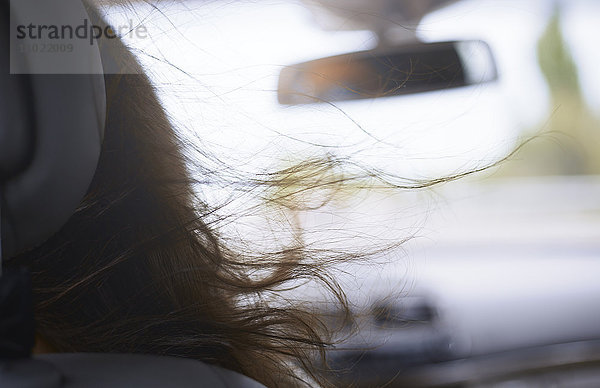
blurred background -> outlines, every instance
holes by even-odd
[[[199,162],[217,169],[230,165],[248,178],[316,158],[345,160],[352,166],[368,166],[392,184],[400,185],[467,172],[497,162],[529,138],[535,137],[497,168],[425,190],[396,190],[387,185],[347,184],[325,194],[310,194],[303,202],[326,194],[326,204],[310,211],[269,210],[249,218],[244,211],[265,198],[231,195],[235,189],[226,185],[207,185],[197,188],[209,202],[226,203],[223,212],[239,212],[239,219],[223,227],[233,235],[251,236],[259,241],[288,221],[303,230],[305,242],[364,247],[373,242],[409,238],[402,248],[381,255],[381,266],[349,266],[343,279],[357,308],[369,311],[359,335],[344,349],[332,355],[332,364],[340,367],[340,386],[352,382],[362,386],[423,386],[600,387],[600,149],[600,33],[600,1],[500,0],[418,1],[398,0],[212,1],[190,0],[134,3],[135,8],[106,7],[109,20],[133,19],[146,25],[151,39],[128,42],[149,71],[171,118],[183,136],[205,153],[218,156],[220,165],[208,157]],[[277,97],[279,74],[286,66],[338,54],[423,42],[476,39],[488,43],[495,59],[498,77],[495,82],[411,95],[300,105],[281,105]],[[329,179],[353,173],[333,165],[324,173]],[[369,351],[352,351],[356,345],[371,347]]]

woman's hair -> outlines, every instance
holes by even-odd
[[[247,375],[271,387],[297,385],[312,380],[327,384],[319,372],[325,351],[331,343],[331,334],[319,316],[308,307],[288,301],[283,297],[274,300],[284,289],[313,279],[330,291],[340,311],[349,312],[344,294],[329,271],[329,264],[363,256],[356,254],[313,256],[301,241],[263,255],[235,251],[206,220],[215,218],[215,209],[198,199],[192,187],[199,182],[190,171],[184,153],[184,141],[178,137],[167,117],[148,78],[141,74],[105,75],[107,106],[105,137],[97,170],[87,194],[75,213],[61,230],[39,247],[11,259],[9,264],[26,265],[32,273],[35,301],[36,332],[57,352],[112,352],[156,354],[191,358],[218,365]],[[247,184],[274,187],[279,199],[304,190],[277,174]],[[284,171],[283,175],[326,168],[326,161],[302,164]],[[410,183],[409,187],[422,187],[457,178],[458,175],[438,180]],[[122,59],[131,66],[139,66],[128,50],[121,45]]]
[[[285,386],[301,381],[296,370],[299,366],[311,374],[315,351],[323,350],[328,343],[323,325],[310,311],[290,306],[275,306],[265,301],[265,295],[284,283],[301,278],[322,277],[319,265],[303,262],[299,249],[282,250],[261,262],[249,260],[226,248],[216,232],[204,221],[213,209],[198,200],[192,189],[194,182],[184,159],[183,145],[168,120],[149,79],[140,70],[140,74],[105,75],[107,106],[105,137],[98,167],[88,192],[77,210],[61,230],[39,247],[10,259],[10,265],[26,265],[32,273],[37,333],[57,352],[112,352],[156,354],[192,358],[221,366],[249,376],[269,386]],[[131,66],[138,66],[134,57],[121,45],[122,59]],[[268,272],[268,276],[251,276],[257,269]]]

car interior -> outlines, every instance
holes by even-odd
[[[336,386],[449,387],[593,387],[599,384],[600,339],[598,310],[590,307],[598,298],[594,271],[598,270],[594,234],[598,186],[594,173],[563,173],[570,184],[556,183],[545,175],[534,183],[518,179],[502,186],[469,184],[472,191],[448,190],[449,198],[458,198],[449,209],[480,221],[453,228],[434,216],[430,217],[444,227],[439,247],[434,247],[428,257],[437,269],[425,273],[423,283],[448,286],[441,291],[421,291],[395,299],[369,295],[365,327],[346,327],[347,340],[330,352],[328,360]],[[17,253],[37,247],[60,230],[77,209],[90,187],[102,151],[107,107],[106,75],[124,71],[111,45],[98,44],[99,37],[82,39],[72,48],[76,54],[51,57],[15,45],[15,33],[32,18],[41,24],[70,25],[99,18],[85,0],[2,0],[0,14],[0,49],[4,52],[0,76],[0,263]],[[439,91],[467,90],[474,94],[506,77],[493,45],[482,38],[421,39],[416,28],[426,16],[463,0],[379,0],[375,1],[303,0],[297,3],[314,14],[320,29],[368,31],[379,39],[374,47],[278,64],[268,102],[282,111],[316,116],[329,107],[339,114],[344,106],[369,110],[378,103],[428,97]],[[32,388],[169,387],[265,387],[248,376],[209,363],[185,358],[143,354],[105,353],[32,353],[36,337],[31,276],[27,269],[0,267],[0,387]],[[550,206],[567,219],[566,225],[576,236],[563,245],[564,229],[551,229],[556,224],[535,194],[528,197],[528,189],[556,193]],[[526,237],[512,245],[500,239],[516,229]],[[487,266],[472,258],[484,256],[514,267]],[[543,255],[549,262],[529,266],[526,256]],[[472,278],[455,275],[452,259]],[[523,304],[513,308],[502,298],[509,295]],[[542,298],[538,289],[552,290],[552,302]],[[500,163],[494,158],[477,171],[486,171]],[[465,175],[458,169],[445,180],[453,181]],[[502,221],[500,231],[486,222],[493,219]],[[415,178],[407,187],[428,188]],[[530,249],[537,238],[544,243],[543,249]],[[546,278],[536,289],[532,278]],[[573,264],[556,264],[567,255]],[[495,240],[484,234],[490,229],[499,237]],[[571,108],[555,96],[553,103]],[[226,141],[245,142],[227,134]],[[369,135],[378,146],[386,141]],[[560,289],[566,284],[580,285],[571,289]],[[510,268],[521,268],[524,272],[513,274]],[[532,291],[526,296],[512,289]],[[465,242],[465,234],[476,236]],[[533,223],[540,233],[531,232]],[[433,103],[444,105],[441,97]]]

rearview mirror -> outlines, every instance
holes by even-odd
[[[301,104],[387,97],[460,87],[490,82],[497,78],[496,66],[489,46],[483,41],[454,41],[456,42],[417,43],[384,50],[371,50],[340,55],[314,60],[286,67],[280,73],[278,89],[278,99],[280,104]]]

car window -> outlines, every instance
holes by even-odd
[[[174,2],[160,8],[139,5],[137,15],[149,28],[151,39],[129,42],[148,70],[173,121],[182,135],[231,164],[241,166],[248,177],[316,157],[339,157],[361,168],[368,166],[396,184],[466,172],[495,163],[532,136],[538,135],[508,162],[476,176],[427,191],[394,191],[347,186],[334,196],[336,200],[297,215],[309,241],[348,244],[338,237],[355,233],[357,246],[368,245],[371,237],[392,238],[391,230],[406,230],[406,237],[417,237],[380,260],[388,266],[354,269],[344,280],[358,291],[356,298],[367,304],[387,293],[425,295],[438,310],[439,326],[450,333],[452,349],[462,357],[599,337],[600,320],[595,307],[600,301],[600,287],[594,276],[600,272],[600,212],[600,164],[594,147],[600,146],[600,81],[596,69],[599,57],[596,27],[600,4],[592,1],[459,1],[426,15],[414,28],[418,39],[428,42],[479,38],[490,45],[498,65],[498,82],[416,95],[294,106],[279,105],[276,92],[279,73],[283,67],[316,58],[373,48],[379,39],[373,31],[349,29],[342,20],[335,30],[325,30],[316,22],[321,15],[301,2],[248,1]],[[229,198],[231,187],[200,187],[204,195],[215,200]],[[279,221],[268,214],[243,224],[253,231],[265,222],[275,228]],[[108,8],[114,21],[125,15],[118,8]],[[227,206],[250,206],[252,202],[236,202]]]

